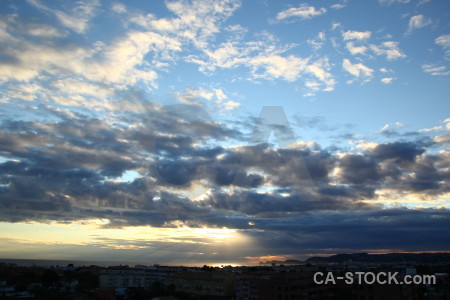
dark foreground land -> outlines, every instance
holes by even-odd
[[[133,267],[127,266],[112,266],[106,267],[73,265],[40,267],[36,266],[20,266],[10,263],[0,263],[0,299],[131,299],[306,299],[356,299],[360,300],[393,299],[450,299],[450,255],[444,253],[419,255],[397,254],[378,256],[363,254],[343,254],[329,257],[312,258],[305,262],[292,261],[282,262],[268,262],[256,267],[210,267],[205,265],[201,268],[194,267],[154,266],[137,265]],[[313,280],[318,272],[324,276],[317,277],[325,281],[327,274],[335,278],[348,274],[393,273],[400,283],[407,275],[411,276],[434,275],[435,282],[423,282],[415,284],[386,284],[359,282],[350,283],[340,280],[318,283]]]

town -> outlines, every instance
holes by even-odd
[[[123,265],[104,267],[92,265],[86,266],[78,266],[71,264],[64,266],[21,266],[10,263],[0,263],[0,299],[78,299],[82,300],[99,299],[112,300],[155,299],[233,299],[240,300],[263,299],[359,299],[369,300],[384,299],[450,299],[450,262],[415,262],[411,261],[397,262],[390,261],[386,262],[376,261],[359,261],[357,256],[353,256],[341,257],[338,262],[329,262],[334,259],[305,262],[294,261],[261,263],[257,266],[208,266],[198,267],[151,265],[137,265],[133,266]],[[352,274],[395,274],[395,282],[370,282],[352,280],[351,284],[343,280],[325,281],[326,277],[340,278]],[[411,282],[407,284],[406,277],[432,276],[436,282]],[[316,278],[322,278],[318,283]]]

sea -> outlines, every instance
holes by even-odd
[[[108,267],[109,266],[123,266],[127,265],[133,267],[136,265],[146,265],[144,266],[154,265],[154,263],[144,262],[129,262],[107,261],[100,261],[78,260],[59,260],[37,259],[20,259],[0,258],[0,263],[8,263],[15,264],[19,266],[28,266],[51,267],[65,267],[71,264],[75,267],[92,266]]]

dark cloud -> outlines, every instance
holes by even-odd
[[[380,144],[375,147],[372,152],[374,157],[382,160],[389,159],[394,159],[398,161],[404,161],[413,162],[417,156],[423,154],[425,150],[417,147],[419,146],[411,142],[392,142],[390,143]]]
[[[373,157],[357,154],[347,154],[340,160],[341,174],[340,174],[342,182],[347,182],[353,184],[374,183],[382,179],[377,161]]]
[[[109,219],[109,227],[145,225],[168,228],[179,222],[192,227],[206,226],[235,228],[252,235],[282,243],[288,251],[307,246],[316,249],[335,247],[362,248],[392,247],[420,249],[418,239],[425,238],[438,248],[447,245],[439,238],[444,223],[448,224],[448,210],[381,209],[383,205],[369,202],[377,199],[377,192],[385,188],[404,193],[418,193],[423,196],[437,196],[450,191],[450,157],[447,152],[433,152],[429,144],[419,141],[381,143],[375,147],[358,153],[336,154],[343,149],[331,148],[323,149],[316,145],[299,144],[284,148],[273,148],[265,143],[249,145],[242,141],[240,146],[232,147],[219,146],[217,142],[242,139],[245,135],[222,124],[214,122],[199,107],[184,106],[162,107],[149,102],[142,112],[115,116],[114,121],[48,108],[52,115],[51,121],[4,121],[0,130],[0,155],[5,159],[0,164],[0,220],[10,222],[31,221],[47,222],[51,220],[61,222],[95,218]],[[192,189],[200,185],[208,192],[198,199],[192,199]],[[139,176],[128,181],[118,181],[129,169],[138,172]]]
[[[266,253],[288,253],[301,255],[303,253],[320,253],[330,249],[335,252],[344,252],[350,249],[364,251],[382,249],[396,249],[400,251],[425,251],[431,248],[447,252],[449,244],[446,238],[450,233],[448,227],[450,220],[450,214],[448,210],[440,209],[430,209],[414,210],[403,208],[344,212],[331,212],[320,214],[315,214],[294,218],[255,220],[254,223],[263,231],[248,231],[248,234],[254,237],[262,243],[261,247],[272,250]]]

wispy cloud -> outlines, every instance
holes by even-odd
[[[125,5],[121,3],[117,2],[116,2],[112,4],[111,9],[115,12],[121,14],[128,12],[127,11],[127,9]]]
[[[421,15],[416,15],[411,17],[408,24],[408,29],[407,33],[410,34],[413,30],[421,28],[429,25],[432,24],[431,20],[420,14]]]
[[[201,106],[206,106],[202,100],[207,100],[207,102],[213,102],[216,108],[228,110],[233,110],[241,105],[239,102],[230,100],[223,90],[219,88],[215,88],[209,91],[203,88],[189,88],[183,92],[179,92],[175,95],[179,101],[183,103],[196,105]]]
[[[447,35],[442,35],[438,37],[435,39],[435,43],[440,46],[442,46],[445,51],[445,56],[447,60],[450,60],[450,34],[445,34]]]
[[[61,10],[55,9],[50,8],[44,4],[39,0],[28,0],[26,1],[42,11],[50,13],[54,15],[62,25],[63,25],[78,33],[82,33],[86,32],[89,26],[90,20],[96,15],[96,11],[100,4],[99,0],[91,1],[77,1],[75,6],[69,12],[65,12]]]
[[[279,79],[291,82],[298,80],[304,75],[311,77],[314,81],[314,90],[332,91],[336,82],[330,71],[331,67],[327,58],[320,58],[313,61],[311,58],[306,58],[295,55],[287,55],[284,53],[296,46],[294,45],[280,45],[276,39],[272,35],[264,34],[261,39],[255,41],[239,42],[237,41],[220,44],[216,49],[206,50],[203,56],[190,56],[187,61],[200,65],[199,69],[204,72],[211,72],[219,68],[229,69],[244,66],[248,68],[253,79],[275,80]],[[319,41],[325,38],[324,35],[318,34]],[[307,87],[312,88],[310,82]],[[307,81],[311,82],[310,77]]]
[[[332,5],[331,4],[330,8],[335,9],[343,9],[346,5],[341,3],[337,3]]]
[[[405,58],[406,56],[401,50],[398,45],[399,45],[399,43],[394,41],[388,41],[378,45],[370,45],[370,49],[377,55],[385,55],[388,60],[394,60],[402,58]]]
[[[409,0],[378,0],[379,3],[385,5],[389,5],[387,6],[397,3],[403,4],[408,3],[411,1]]]
[[[314,50],[318,50],[321,49],[324,44],[326,39],[325,34],[324,32],[319,32],[316,37],[315,39],[311,39],[307,40],[308,44],[310,44]]]
[[[370,32],[372,31],[366,31],[362,32],[356,31],[347,31],[342,33],[342,36],[344,40],[366,40],[370,39],[372,33]]]
[[[395,79],[396,78],[390,77],[385,77],[380,80],[380,81],[385,84],[392,84]]]
[[[355,77],[355,79],[363,79],[363,83],[371,80],[372,79],[374,70],[360,63],[352,64],[349,59],[344,59],[342,63],[342,68],[349,73]]]
[[[313,17],[318,16],[323,14],[327,12],[326,8],[322,8],[316,9],[316,7],[309,5],[305,3],[303,3],[298,7],[293,7],[283,11],[279,12],[276,17],[276,21],[279,21],[284,20],[290,18],[299,18],[304,20],[306,19],[310,19]]]
[[[354,42],[348,42],[347,44],[346,42],[346,47],[351,54],[354,55],[366,54],[368,47],[363,45],[356,46]]]
[[[437,76],[445,76],[450,75],[450,71],[449,69],[448,71],[446,66],[442,66],[431,64],[423,64],[422,67],[423,71],[430,74],[430,75]]]

